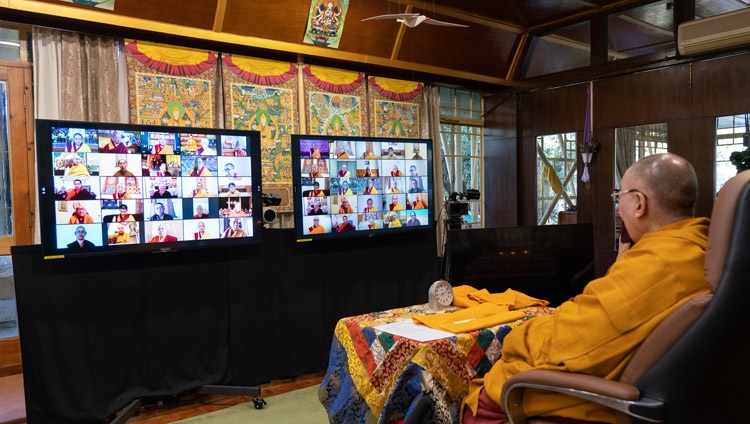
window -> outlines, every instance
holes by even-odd
[[[642,158],[655,154],[668,152],[668,123],[656,123],[615,129],[615,155],[614,178],[614,188],[620,188],[622,176],[631,165]],[[613,208],[614,220],[614,246],[616,251],[619,247],[619,240],[622,222],[619,214],[618,205],[614,204]]]
[[[470,189],[483,190],[483,99],[480,93],[440,87],[441,131],[440,149],[442,154],[443,180],[443,188],[442,199],[446,199],[453,193],[464,194]],[[477,200],[466,200],[469,204],[468,213],[463,216],[464,228],[483,228],[483,201],[481,197]]]
[[[27,60],[27,32],[24,28],[2,27],[0,31],[0,111],[0,375],[16,372],[20,367],[19,343],[15,299],[14,278],[10,253],[10,247],[16,245],[31,244],[33,240],[32,228],[35,190],[33,186],[33,158],[33,135],[27,133],[28,124],[33,118],[33,106],[31,102],[31,67]]]
[[[664,0],[609,15],[608,20],[608,62],[657,53],[668,54],[674,52],[675,44],[673,5],[673,0]]]
[[[730,162],[730,157],[733,152],[740,152],[745,150],[750,144],[750,114],[739,114],[741,115],[726,116],[717,118],[716,143],[716,153],[715,164],[716,168],[715,185],[714,193],[717,193],[726,181],[737,173],[737,167]]]
[[[558,217],[560,212],[575,209],[577,200],[577,138],[575,133],[567,133],[537,137],[537,221],[539,225],[558,225]]]
[[[534,36],[529,49],[528,62],[524,75],[526,79],[574,69],[590,66],[590,25],[589,21],[559,29],[549,34],[540,37]]]

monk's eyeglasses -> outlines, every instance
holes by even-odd
[[[642,192],[636,189],[632,189],[624,191],[620,191],[620,189],[618,188],[613,190],[613,193],[609,196],[611,196],[614,203],[619,203],[620,197],[622,195],[632,193],[641,193],[645,198],[646,196]]]

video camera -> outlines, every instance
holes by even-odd
[[[480,199],[481,194],[479,190],[475,189],[468,189],[463,193],[454,192],[450,194],[446,204],[447,224],[449,229],[460,229],[464,221],[462,217],[469,213],[469,200],[476,200]]]

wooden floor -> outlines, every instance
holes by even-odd
[[[157,424],[169,423],[222,409],[242,403],[253,401],[253,397],[212,395],[205,395],[192,398],[181,403],[169,404],[158,407],[150,405],[145,406],[134,416],[127,421],[128,423]],[[26,423],[23,395],[23,385],[21,375],[0,378],[0,424],[19,424]],[[260,385],[261,391],[260,399],[264,399],[295,390],[320,384],[325,372],[320,372],[291,379],[275,380],[269,383]]]

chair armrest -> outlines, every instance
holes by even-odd
[[[641,397],[640,391],[634,386],[616,381],[606,380],[602,378],[588,375],[547,370],[533,370],[520,373],[507,380],[503,386],[501,404],[508,415],[511,423],[526,423],[526,418],[523,409],[523,397],[526,388],[559,393],[596,403],[637,418],[647,422],[663,422],[663,402]]]

